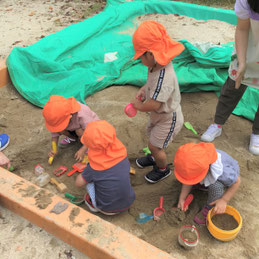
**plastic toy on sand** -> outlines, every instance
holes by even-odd
[[[225,230],[218,227],[213,224],[212,219],[215,214],[213,207],[208,213],[207,220],[207,227],[211,235],[218,240],[226,242],[235,239],[239,232],[242,226],[242,218],[238,211],[234,208],[228,205],[227,206],[225,212],[225,214],[231,215],[237,223],[237,227],[235,229],[229,230]]]
[[[194,197],[193,194],[189,194],[185,200],[183,208],[184,209],[191,203]]]
[[[84,203],[85,202],[84,198],[82,198],[78,197],[66,192],[65,195],[66,198],[68,198],[70,202],[76,205],[80,205]]]
[[[160,216],[165,212],[165,209],[163,207],[163,196],[161,196],[160,199],[159,207],[155,208],[153,212],[154,220],[156,221],[160,220]]]
[[[54,154],[58,153],[57,152],[57,146],[56,142],[52,141],[52,150]],[[48,163],[51,165],[53,161],[55,154],[54,156],[49,157]]]
[[[68,175],[66,176],[70,176],[77,172],[82,173],[84,169],[86,166],[87,165],[79,162],[77,163],[76,163],[72,166],[73,170],[72,170],[66,174]]]
[[[184,122],[184,126],[188,129],[192,131],[196,136],[197,134],[196,130],[194,130],[194,129],[190,122]]]
[[[196,247],[198,243],[199,239],[199,235],[198,230],[194,227],[196,226],[182,226],[179,231],[178,237],[178,241],[180,245],[184,247],[186,249],[190,249]]]
[[[56,175],[58,177],[62,175],[66,172],[68,168],[64,166],[60,166],[56,169],[55,169],[53,173],[55,174],[53,175]]]
[[[126,106],[124,110],[125,114],[129,117],[133,117],[136,116],[137,112],[137,110],[135,109],[131,103],[127,105]]]
[[[148,216],[147,214],[143,213],[139,213],[139,216],[137,220],[138,223],[141,224],[145,223],[154,218],[152,217],[154,216]]]
[[[38,176],[46,171],[45,170],[45,169],[42,165],[38,164],[37,164],[34,169],[35,175]]]

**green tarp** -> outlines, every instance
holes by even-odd
[[[166,14],[173,13],[190,16],[196,19],[216,19],[235,24],[235,16],[233,11],[195,5],[172,1],[137,1],[109,0],[107,4],[105,10],[97,15],[84,21],[70,26],[54,34],[47,36],[31,46],[14,48],[7,59],[7,65],[13,83],[17,90],[29,101],[35,105],[43,107],[51,95],[56,94],[68,97],[73,96],[82,103],[86,97],[111,85],[119,85],[130,84],[141,86],[145,83],[147,70],[139,61],[132,61],[134,52],[132,44],[132,33],[134,29],[134,17],[150,13],[159,13]],[[187,47],[184,52],[173,61],[182,92],[219,91],[227,76],[227,72],[233,45],[214,46],[204,53],[200,50],[200,46],[193,45],[183,39],[181,42]],[[236,114],[241,115],[253,120],[255,111],[259,102],[259,91],[249,88],[243,99],[235,110]]]

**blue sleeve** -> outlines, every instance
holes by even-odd
[[[93,181],[93,172],[89,164],[89,162],[86,167],[82,173],[82,176],[84,180],[88,183],[94,182]]]
[[[217,152],[221,153],[221,155],[223,166],[223,174],[217,179],[221,182],[227,187],[228,187],[234,184],[237,180],[237,178],[240,174],[240,169],[237,161],[234,159],[229,155],[223,151],[217,149]]]

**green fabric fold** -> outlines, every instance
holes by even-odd
[[[14,48],[7,59],[7,65],[13,84],[23,97],[36,106],[43,107],[51,95],[56,94],[67,97],[74,96],[78,101],[83,102],[89,96],[111,85],[119,85],[132,84],[138,86],[144,85],[147,74],[147,68],[142,65],[139,60],[133,61],[134,50],[132,44],[132,34],[135,28],[134,19],[138,16],[150,13],[170,14],[171,13],[190,16],[196,19],[216,19],[235,24],[235,16],[233,11],[195,5],[172,1],[161,1],[157,0],[141,1],[108,0],[104,11],[93,17],[67,27],[59,32],[50,35],[30,46]],[[218,46],[209,46],[205,44],[193,45],[185,40],[181,40],[186,49],[177,57],[173,61],[180,86],[182,92],[213,91],[219,91],[227,77],[227,71],[230,61],[233,44]],[[252,120],[258,104],[258,90],[248,88],[244,98],[249,99],[241,102],[236,109],[239,114]]]

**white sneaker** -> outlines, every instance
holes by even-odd
[[[257,155],[259,155],[259,135],[253,134],[251,134],[250,141],[249,150],[252,154]]]
[[[221,135],[222,131],[222,127],[218,124],[211,124],[208,128],[206,132],[205,131],[201,137],[201,140],[205,142],[211,142],[217,137]]]

